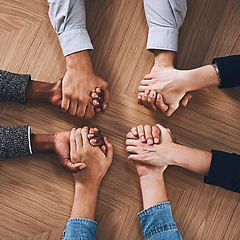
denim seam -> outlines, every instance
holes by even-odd
[[[174,225],[170,225],[163,227],[162,227],[158,229],[152,230],[148,235],[147,233],[146,240],[151,238],[155,236],[160,233],[163,233],[169,231],[176,230],[177,232],[177,228],[175,224]]]

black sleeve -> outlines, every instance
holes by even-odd
[[[240,193],[240,155],[233,153],[229,153],[220,151],[212,150],[212,159],[208,176],[204,178],[204,182],[208,184],[219,186],[232,191]]]
[[[225,57],[218,58],[214,58],[212,64],[216,63],[218,67],[221,81],[219,88],[229,88],[233,87],[238,86],[240,85],[240,55],[234,55]]]
[[[0,125],[0,160],[2,161],[8,158],[18,158],[24,156],[31,155],[31,149],[29,135],[30,137],[30,128],[27,126],[22,126],[2,127]]]
[[[22,104],[26,104],[25,92],[29,81],[31,80],[31,76],[27,74],[19,74],[11,73],[6,71],[0,70],[0,102],[17,102]]]

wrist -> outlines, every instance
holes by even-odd
[[[54,152],[54,135],[46,134],[31,134],[31,145],[33,153],[50,152]]]
[[[71,54],[65,57],[66,62],[66,66],[67,70],[79,71],[80,70],[89,71],[93,71],[93,67],[92,64],[91,59],[87,50],[86,50]]]
[[[164,68],[175,68],[176,60],[176,52],[169,51],[163,50],[159,50],[155,49],[154,51],[155,61],[154,66],[156,66]]]
[[[49,102],[53,93],[53,88],[55,84],[54,83],[50,83],[35,81],[30,81],[26,89],[26,99],[31,101],[44,102]]]

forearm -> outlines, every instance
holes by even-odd
[[[94,221],[97,199],[98,194],[99,186],[98,184],[94,184],[90,186],[86,186],[80,183],[76,183],[75,186],[75,193],[74,200],[72,208],[72,210],[70,218],[82,218],[89,219]]]
[[[140,182],[143,200],[143,205],[144,209],[146,209],[159,203],[163,202],[168,201],[167,196],[166,190],[163,177],[163,173],[159,174],[142,176],[140,179]]]
[[[51,98],[53,94],[53,90],[55,83],[50,83],[35,81],[30,81],[27,86],[25,94],[27,100],[31,101],[44,102],[50,102]]]
[[[176,52],[164,50],[156,50],[155,48],[154,53],[155,58],[155,62],[154,66],[161,67],[175,67],[176,63]]]
[[[219,81],[215,69],[214,71],[214,67],[211,65],[207,65],[202,67],[191,70],[184,70],[183,69],[181,78],[182,78],[183,82],[185,78],[185,85],[186,91],[192,91],[208,87],[218,86],[219,85]]]
[[[91,59],[87,50],[79,52],[70,55],[65,58],[66,60],[66,64],[67,70],[76,71],[84,69],[84,71],[93,71],[93,67],[92,64]]]
[[[174,144],[168,152],[169,152],[169,156],[168,157],[170,166],[171,165],[176,165],[192,171],[203,175],[207,177],[209,170],[211,163],[212,154],[209,152],[204,151],[191,148],[183,146],[178,144]]]
[[[32,152],[35,153],[50,153],[54,152],[54,135],[48,134],[31,134],[31,142]]]

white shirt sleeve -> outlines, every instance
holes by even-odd
[[[93,49],[91,41],[86,28],[86,20],[85,5],[84,0],[48,0],[49,8],[49,16],[54,29],[58,35],[59,40],[63,51],[64,56],[66,56],[76,52]]]
[[[179,30],[183,23],[187,10],[187,5],[186,0],[144,0],[144,5],[146,17],[149,28],[147,47],[148,50],[151,51],[155,49],[173,51],[177,52],[178,46],[178,38]]]

